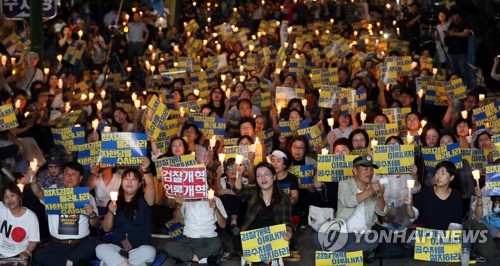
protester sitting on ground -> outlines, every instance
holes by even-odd
[[[279,187],[277,180],[277,174],[272,165],[266,162],[260,162],[255,168],[256,186],[243,188],[242,183],[242,179],[237,178],[233,190],[237,196],[245,200],[248,205],[244,223],[241,228],[242,231],[252,230],[279,224],[285,224],[287,232],[283,236],[286,241],[290,241],[292,236],[291,217],[291,206],[289,198],[285,195]],[[241,167],[237,167],[238,171],[241,171]]]
[[[176,208],[174,214],[174,218],[177,222],[184,218],[184,229],[183,233],[186,237],[182,239],[168,243],[165,248],[167,252],[175,261],[184,262],[190,262],[214,264],[218,262],[222,257],[224,253],[221,241],[216,232],[216,225],[222,228],[226,228],[226,223],[227,215],[222,202],[218,197],[212,199],[190,200],[185,200],[183,193],[176,195]]]
[[[35,214],[27,208],[22,206],[22,193],[16,182],[10,182],[2,188],[1,194],[4,198],[0,202],[0,222],[2,225],[2,230],[0,234],[0,264],[4,264],[2,261],[3,259],[16,257],[20,259],[16,265],[30,265],[31,256],[40,241],[39,228],[38,220]]]
[[[118,191],[118,198],[116,202],[108,201],[108,211],[104,217],[102,224],[102,229],[106,232],[112,232],[110,244],[101,244],[96,247],[96,256],[107,265],[141,265],[153,262],[156,255],[156,249],[152,246],[151,231],[152,222],[151,217],[152,212],[151,207],[155,202],[155,191],[153,181],[153,177],[149,169],[150,160],[144,157],[140,167],[140,171],[136,168],[129,168],[124,171],[121,177],[121,184]]]
[[[354,177],[339,182],[337,219],[344,220],[346,223],[348,239],[346,245],[339,250],[345,252],[361,250],[365,252],[372,251],[377,247],[378,242],[376,241],[369,243],[366,242],[364,237],[360,237],[365,231],[371,229],[377,219],[377,215],[384,216],[387,214],[387,208],[385,200],[383,196],[385,191],[384,186],[381,185],[379,180],[373,182],[374,168],[378,170],[378,166],[374,164],[373,159],[369,156],[360,156],[353,160],[353,169]],[[361,242],[355,240],[360,238]]]
[[[409,218],[414,219],[421,217],[422,226],[429,229],[446,230],[457,230],[462,228],[462,201],[460,183],[460,176],[454,164],[448,161],[444,161],[437,164],[434,178],[436,183],[431,187],[425,187],[414,201],[406,195],[405,201]]]
[[[94,197],[90,195],[90,204],[85,204],[85,214],[77,214],[71,215],[59,214],[61,215],[53,214],[48,215],[49,229],[52,237],[46,246],[38,248],[33,255],[33,262],[40,265],[71,265],[85,263],[89,260],[94,257],[95,248],[97,244],[95,239],[89,237],[91,225],[94,229],[100,226],[100,222]],[[77,188],[83,178],[84,170],[81,164],[74,162],[69,162],[63,168],[63,188]],[[34,179],[30,186],[37,197],[44,203],[44,193],[41,186]]]

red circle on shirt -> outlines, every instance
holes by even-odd
[[[15,227],[12,232],[11,236],[12,236],[13,241],[18,242],[18,243],[24,240],[26,236],[26,232],[23,228],[19,227]]]

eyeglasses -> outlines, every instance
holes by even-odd
[[[255,176],[258,178],[271,178],[273,176],[272,173],[265,173],[267,174],[261,174]]]
[[[235,168],[234,164],[229,164],[231,165],[227,165],[227,169],[229,170],[233,170]]]
[[[291,147],[297,150],[305,150],[305,147],[303,146],[293,146]]]
[[[354,143],[357,142],[355,143],[359,142],[363,142],[367,141],[363,138],[359,139],[353,139],[352,142]]]

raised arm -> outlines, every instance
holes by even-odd
[[[143,157],[143,161],[141,166],[140,167],[143,174],[144,174],[144,178],[146,185],[144,189],[144,198],[146,202],[149,206],[153,206],[155,202],[155,193],[153,177],[149,169],[150,163],[149,159],[147,157]]]

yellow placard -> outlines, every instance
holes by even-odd
[[[318,155],[317,160],[317,175],[318,181],[323,182],[338,182],[348,178],[353,177],[353,160],[359,156],[355,155]]]
[[[396,174],[411,173],[412,167],[414,163],[414,145],[377,145],[374,149],[374,163],[378,165],[380,169],[375,169],[375,173],[380,174]]]
[[[243,255],[246,261],[251,262],[260,262],[283,257],[289,256],[290,252],[288,242],[284,240],[283,234],[286,233],[286,224],[281,224],[268,227],[261,228],[249,231],[245,231],[241,232],[241,240],[243,252]]]
[[[315,266],[330,266],[337,265],[360,266],[364,265],[363,262],[363,251],[345,252],[335,252],[315,251]]]
[[[18,122],[13,108],[12,105],[2,105],[4,106],[0,106],[0,131],[3,131],[8,129],[17,127],[18,126]]]
[[[462,239],[462,230],[437,230],[422,228],[417,228],[415,234],[415,242],[414,259],[417,260],[439,262],[460,262],[461,257]]]
[[[399,132],[398,125],[397,123],[381,124],[367,124],[369,123],[365,124],[364,123],[366,132],[367,132],[370,139],[375,139],[377,140],[379,144],[384,144],[387,138],[391,136],[398,136]]]

